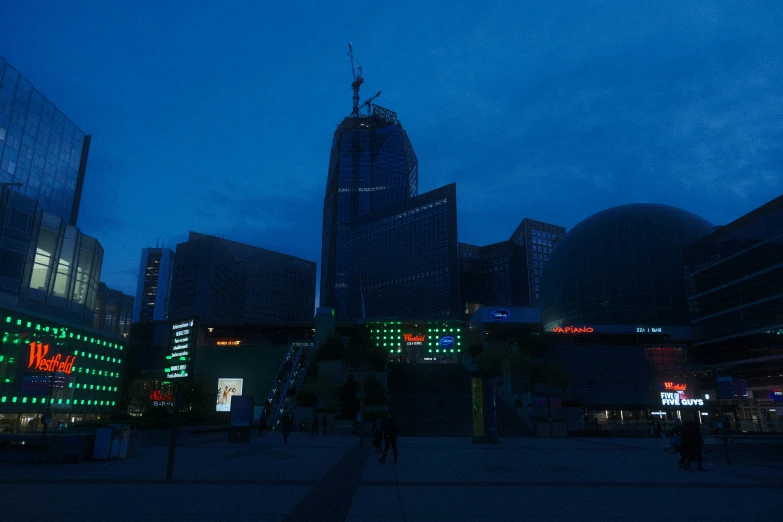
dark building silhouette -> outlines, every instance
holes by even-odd
[[[476,313],[481,306],[538,307],[540,277],[552,251],[565,234],[565,228],[547,223],[524,218],[509,240],[481,247],[465,243],[459,243],[461,308],[462,318],[467,319]]]
[[[62,218],[68,225],[76,226],[90,143],[90,136],[86,135],[53,104],[0,55],[0,184],[21,184],[15,190],[37,201],[45,212]]]
[[[356,115],[345,118],[335,131],[331,151],[324,202],[321,265],[320,306],[333,308],[338,320],[349,320],[357,317],[360,282],[352,267],[352,228],[359,218],[366,224],[373,213],[393,206],[402,205],[418,194],[418,163],[409,138],[394,112],[374,105],[371,115]]]
[[[409,199],[403,203],[389,206],[356,220],[351,228],[349,248],[352,255],[349,266],[350,271],[360,288],[351,288],[347,294],[349,301],[347,312],[350,318],[362,317],[363,313],[368,318],[420,318],[424,319],[459,318],[459,273],[456,204],[456,184],[452,184]]]
[[[191,232],[188,241],[177,246],[169,317],[174,320],[185,317],[198,316],[201,321],[236,322],[312,321],[314,312],[316,263],[288,255],[212,236]]]
[[[683,248],[708,234],[714,228],[709,222],[685,210],[659,204],[633,204],[611,208],[595,214],[576,225],[560,242],[552,254],[544,270],[541,285],[542,322],[547,330],[559,325],[686,325],[690,323],[683,274]]]
[[[783,396],[770,397],[771,390],[783,386],[783,314],[783,195],[757,209],[714,231],[686,248],[684,258],[688,304],[695,342],[690,352],[690,358],[695,364],[712,366],[727,371],[729,375],[746,379],[748,387],[756,387],[758,399],[778,400],[783,403]]]
[[[100,331],[110,334],[115,337],[121,336],[126,337],[130,332],[130,328],[134,304],[134,297],[123,293],[122,291],[109,288],[106,283],[100,282],[98,287],[93,328]]]

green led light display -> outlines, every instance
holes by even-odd
[[[118,400],[110,400],[118,393],[117,381],[124,370],[121,359],[112,356],[110,350],[123,350],[122,345],[106,338],[91,336],[52,321],[37,322],[26,314],[11,312],[6,318],[0,349],[0,362],[3,366],[4,375],[0,379],[3,392],[12,391],[19,395],[10,394],[0,395],[0,413],[36,413],[44,411],[49,405],[54,410],[67,410],[82,411],[95,412],[95,406],[114,407]],[[40,387],[33,381],[22,381],[22,376],[46,376],[49,368],[58,363],[49,361],[70,361],[66,371],[58,373],[58,384],[50,399],[41,395]],[[38,352],[36,366],[28,366],[31,356],[28,346],[31,342],[47,346]],[[82,349],[88,342],[93,345],[93,351],[88,353]],[[82,361],[90,360],[90,368],[84,368]],[[93,408],[84,409],[85,402]]]

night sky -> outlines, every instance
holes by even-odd
[[[783,193],[783,13],[778,2],[602,2],[490,1],[344,2],[248,2],[141,1],[110,8],[107,2],[7,1],[0,8],[0,53],[93,139],[78,226],[99,239],[105,249],[102,281],[133,295],[141,249],[161,240],[172,247],[194,229],[320,262],[322,209],[331,141],[335,126],[351,111],[351,74],[346,45],[351,40],[365,76],[362,101],[382,89],[379,104],[397,112],[419,157],[420,193],[457,181],[459,240],[482,245],[507,239],[524,216],[570,227],[597,211],[623,203],[654,202],[680,206],[721,225]]]

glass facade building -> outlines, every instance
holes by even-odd
[[[469,319],[483,306],[497,306],[535,308],[539,306],[539,293],[540,277],[553,249],[566,233],[564,227],[525,218],[513,233],[509,240],[481,247],[464,243],[459,244],[460,276],[460,285],[463,319]]]
[[[126,337],[130,332],[131,321],[134,308],[134,297],[123,293],[122,291],[109,288],[106,283],[100,282],[98,288],[95,311],[95,317],[93,323],[94,329],[116,337]]]
[[[566,235],[552,253],[541,279],[541,297],[542,319],[547,330],[560,325],[688,325],[689,320],[682,261],[683,248],[709,233],[714,228],[707,221],[689,212],[665,205],[649,204],[634,204],[612,208],[598,213],[582,221]]]
[[[459,243],[461,311],[463,319],[469,319],[483,306],[502,306],[507,307],[518,306],[529,307],[527,267],[524,249],[510,240],[481,247],[464,243]]]
[[[355,282],[345,294],[349,300],[344,310],[349,318],[385,318],[400,317],[428,319],[459,318],[460,303],[456,203],[456,184],[450,184],[355,220],[351,229],[349,248],[351,255],[349,269]]]
[[[88,326],[92,326],[104,250],[96,239],[81,233],[78,228],[69,225],[59,216],[43,211],[39,202],[20,193],[3,187],[0,202],[0,302],[5,306],[34,311],[52,317]]]
[[[534,307],[540,307],[540,281],[544,268],[557,244],[566,235],[566,229],[560,226],[525,218],[513,233],[510,241],[522,247],[525,251],[526,293],[525,301],[521,306]]]
[[[386,208],[403,204],[418,194],[418,163],[409,138],[394,112],[374,105],[371,115],[345,118],[334,134],[330,158],[324,202],[321,265],[320,306],[334,309],[338,321],[356,319],[359,278],[352,271],[352,227],[356,221]]]
[[[65,419],[64,423],[69,424],[86,414],[92,415],[119,410],[121,390],[126,356],[125,343],[110,336],[63,322],[51,321],[35,314],[0,308],[0,329],[3,333],[0,348],[0,422],[4,429],[29,428],[41,429],[37,419],[49,405],[54,419]]]
[[[19,192],[39,202],[44,211],[59,217],[72,226],[76,226],[91,137],[83,132],[11,66],[0,55],[0,183],[22,183]]]
[[[177,246],[169,317],[174,320],[187,317],[198,316],[201,321],[214,321],[247,323],[313,321],[315,305],[316,263],[284,254],[212,236],[191,232],[188,241]]]
[[[174,252],[169,248],[144,248],[142,252],[133,312],[133,322],[161,320],[167,320],[169,315],[169,304],[174,272]]]
[[[741,373],[735,369],[732,374],[746,377],[748,386],[783,385],[783,320],[783,195],[731,223],[718,229],[685,249],[685,279],[688,296],[688,305],[696,341],[691,352],[691,358],[695,363],[730,367],[742,362],[747,363]]]

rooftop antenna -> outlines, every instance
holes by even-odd
[[[348,53],[351,63],[353,79],[352,85],[353,95],[353,105],[352,116],[357,117],[359,116],[359,91],[363,81],[362,72],[362,68],[359,64],[357,73],[357,67],[355,66],[351,42],[348,43]]]

